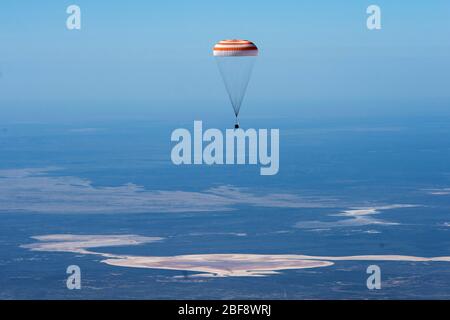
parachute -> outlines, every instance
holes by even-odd
[[[213,47],[213,54],[216,59],[218,66],[231,102],[235,114],[236,120],[235,128],[239,128],[238,116],[240,111],[242,102],[249,82],[254,63],[258,54],[258,49],[255,44],[247,40],[221,40]]]

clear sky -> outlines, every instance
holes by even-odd
[[[149,101],[184,102],[224,100],[225,91],[210,51],[216,41],[227,38],[242,38],[254,41],[261,49],[247,95],[256,101],[354,100],[369,99],[404,100],[423,100],[434,99],[450,101],[450,4],[449,0],[418,1],[356,0],[286,1],[237,0],[217,1],[108,1],[102,0],[42,1],[2,0],[0,4],[0,102],[15,101]],[[66,30],[66,7],[71,4],[80,5],[82,12],[82,28],[79,32]],[[369,31],[366,27],[366,7],[371,4],[378,4],[382,10],[382,31]]]

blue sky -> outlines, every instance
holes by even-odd
[[[0,7],[0,47],[0,102],[21,101],[31,102],[42,101],[162,101],[175,104],[202,101],[224,101],[226,95],[210,49],[216,41],[226,38],[244,38],[252,40],[260,47],[260,53],[246,99],[250,102],[265,101],[296,103],[306,101],[389,100],[429,100],[450,101],[450,2],[437,0],[428,2],[392,1],[244,1],[136,1],[41,1],[32,3],[21,0],[2,0]],[[65,28],[66,6],[76,4],[82,8],[82,31],[69,31]],[[371,4],[378,4],[382,10],[382,31],[370,31],[366,29],[366,7]]]

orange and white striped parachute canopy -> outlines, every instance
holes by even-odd
[[[213,55],[219,57],[242,56],[258,56],[258,49],[256,45],[252,42],[247,40],[240,40],[234,39],[232,40],[224,40],[220,41],[214,46],[213,51]]]

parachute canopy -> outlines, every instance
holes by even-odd
[[[254,43],[250,41],[246,40],[222,40],[215,45],[213,49],[213,55],[217,57],[222,57],[243,56],[258,56],[258,49]]]
[[[226,88],[236,117],[236,128],[238,128],[238,117],[243,99],[246,91],[255,59],[258,54],[258,49],[253,42],[246,40],[221,40],[213,47],[213,54],[216,60]]]

